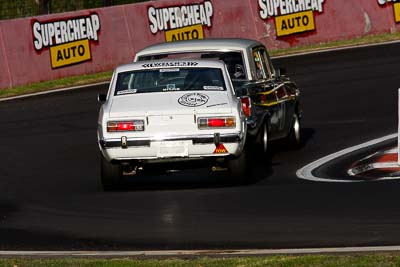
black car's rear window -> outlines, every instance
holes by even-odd
[[[226,90],[226,87],[221,69],[217,68],[166,68],[162,69],[140,70],[123,72],[118,74],[116,83],[115,95],[120,95],[141,93],[162,92],[185,91],[196,90],[214,90],[221,91]]]
[[[139,61],[149,60],[170,59],[212,59],[219,60],[223,61],[226,65],[229,73],[232,79],[246,79],[246,74],[244,66],[244,62],[242,53],[238,51],[227,52],[213,51],[206,51],[202,52],[182,52],[176,53],[145,55],[138,58]]]

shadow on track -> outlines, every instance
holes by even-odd
[[[251,172],[243,183],[239,184],[233,180],[226,171],[211,171],[211,168],[204,166],[194,168],[190,165],[177,168],[161,168],[153,166],[136,176],[124,176],[123,183],[120,191],[173,190],[198,189],[208,189],[228,187],[250,186],[257,183],[262,180],[266,179],[273,173],[271,167],[269,155],[261,156],[253,156],[250,157],[250,163],[249,161]]]
[[[121,187],[118,191],[161,191],[193,189],[210,189],[230,187],[236,187],[251,186],[269,178],[273,173],[274,166],[273,159],[276,154],[282,151],[289,151],[294,150],[282,141],[271,142],[267,155],[262,153],[257,148],[253,147],[248,148],[249,162],[251,171],[243,183],[238,183],[233,180],[226,171],[219,171],[213,172],[208,165],[200,166],[196,165],[194,169],[192,163],[178,163],[174,166],[168,165],[168,168],[162,165],[156,165],[150,166],[138,175],[130,176],[124,176],[123,182]],[[304,128],[302,131],[303,144],[301,148],[313,137],[315,130],[310,128]]]

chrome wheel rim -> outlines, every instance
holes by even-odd
[[[268,125],[264,124],[263,131],[262,143],[263,147],[261,148],[263,148],[263,152],[265,153],[267,152],[268,144],[268,135],[267,126]]]
[[[297,115],[294,116],[295,118],[293,126],[294,136],[297,143],[300,143],[301,136],[300,135],[300,123]]]

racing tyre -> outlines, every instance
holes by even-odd
[[[268,127],[267,123],[263,123],[263,124],[259,132],[257,137],[256,144],[258,148],[257,150],[262,153],[265,154],[267,154],[268,150]]]
[[[301,148],[302,144],[301,127],[301,125],[299,117],[297,114],[294,114],[294,116],[292,126],[289,134],[287,138],[288,144],[290,148],[297,149]]]
[[[251,170],[249,167],[249,161],[246,149],[243,149],[243,150],[240,156],[229,160],[227,165],[229,174],[230,176],[236,184],[244,184],[248,183],[251,179],[252,175],[251,174]]]
[[[113,164],[107,161],[103,155],[101,153],[101,163],[100,161],[101,169],[101,180],[103,187],[104,191],[111,191],[121,189],[122,183],[122,170],[121,165],[117,164]]]

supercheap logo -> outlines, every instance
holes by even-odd
[[[394,18],[396,23],[399,23],[400,21],[400,0],[378,0],[378,4],[382,6],[386,6],[386,4],[391,3],[393,3]]]
[[[323,5],[325,0],[258,0],[260,11],[259,10],[260,17],[264,20],[271,18],[275,18],[276,35],[278,37],[301,33],[316,30],[314,16],[314,12],[323,13]]]
[[[165,32],[165,38],[167,42],[196,39],[204,39],[204,33],[203,26],[208,27],[212,27],[212,20],[214,9],[211,1],[206,1],[200,4],[185,5],[161,8],[149,7],[148,12],[148,17],[150,24],[150,30],[153,34],[157,34],[159,32]]]
[[[100,21],[99,16],[95,13],[85,16],[63,20],[42,21],[34,20],[32,24],[33,40],[34,47],[37,52],[41,52],[45,49],[50,49],[50,55],[51,65],[53,69],[67,66],[91,60],[90,40],[98,43],[100,27]]]

